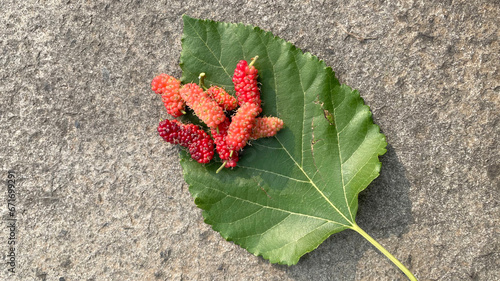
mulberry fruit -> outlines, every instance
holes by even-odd
[[[182,130],[179,131],[178,135],[177,144],[180,144],[181,146],[188,147],[194,142],[199,139],[203,137],[205,137],[205,132],[199,129],[199,127],[193,124],[184,124],[186,125],[182,125]]]
[[[255,120],[250,137],[250,139],[257,139],[266,137],[270,137],[275,136],[277,132],[283,128],[284,124],[283,120],[279,118],[275,117],[259,117],[255,119]]]
[[[224,165],[226,168],[235,167],[239,159],[237,151],[233,151],[232,155],[231,152],[226,142],[227,132],[230,125],[229,119],[226,119],[225,121],[219,124],[217,129],[213,128],[211,130],[212,137],[214,140],[216,146],[216,150],[221,160],[224,160]]]
[[[253,103],[245,103],[239,108],[236,113],[233,117],[227,133],[226,142],[230,150],[237,151],[243,148],[246,144],[250,137],[255,121],[255,119],[259,113],[260,108],[257,104]]]
[[[155,93],[160,94],[165,107],[168,113],[174,117],[178,117],[185,114],[185,102],[181,97],[179,93],[180,85],[180,80],[166,74],[160,74],[153,79],[151,83],[151,88]]]
[[[214,144],[212,139],[206,133],[202,131],[206,136],[198,139],[190,144],[188,148],[190,153],[191,157],[199,163],[205,164],[210,162],[214,155]]]
[[[238,104],[237,99],[234,97],[228,94],[223,88],[216,86],[212,86],[206,91],[207,95],[213,100],[217,102],[225,111],[231,111],[237,108]]]
[[[161,137],[166,141],[173,144],[178,144],[184,147],[187,147],[192,158],[200,163],[208,163],[214,157],[214,143],[210,136],[207,133],[200,129],[196,125],[192,124],[185,125],[176,120],[164,120],[159,123],[159,125],[157,129]]]
[[[203,121],[209,128],[214,128],[226,119],[223,109],[203,91],[203,89],[196,84],[192,83],[188,83],[180,88],[180,93],[181,97],[185,100],[187,105],[191,108],[201,121]]]
[[[173,144],[178,144],[179,142],[178,141],[179,137],[178,135],[182,128],[181,124],[176,120],[164,120],[159,123],[157,130],[160,136],[166,141]]]
[[[242,60],[238,63],[233,75],[232,79],[234,86],[238,103],[241,106],[246,103],[254,103],[258,105],[259,109],[259,113],[263,110],[259,107],[261,106],[260,90],[258,86],[257,79],[258,70],[252,65],[257,57],[255,57],[250,65],[244,60]]]

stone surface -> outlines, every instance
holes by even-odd
[[[0,234],[1,280],[405,280],[403,275],[356,233],[347,231],[334,235],[294,266],[274,265],[223,239],[204,223],[188,192],[178,160],[177,149],[161,141],[155,130],[159,119],[167,117],[160,99],[149,90],[149,82],[157,73],[165,72],[180,77],[178,62],[181,49],[182,15],[257,25],[316,55],[334,69],[341,81],[359,90],[389,141],[388,153],[382,157],[383,167],[380,177],[361,194],[358,223],[407,266],[421,280],[495,280],[500,274],[500,133],[500,90],[499,1],[325,1],[63,1],[22,1],[3,0],[0,4],[2,15],[0,19],[0,152],[2,179],[6,183],[9,169],[16,171],[16,274],[9,274],[8,269],[7,187],[4,183],[0,208],[3,220]]]

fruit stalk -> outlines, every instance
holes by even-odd
[[[253,66],[253,65],[258,58],[260,56],[256,55],[253,59],[252,57],[250,64],[248,65],[249,67]]]
[[[207,89],[204,84],[204,79],[206,75],[205,73],[200,73],[198,79],[199,79],[199,83],[198,85],[205,90]]]

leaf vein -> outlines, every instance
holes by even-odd
[[[349,127],[353,120],[357,118],[354,117],[358,117],[356,116],[362,112],[356,112],[344,126],[340,131],[338,131],[339,136],[345,129]]]
[[[364,164],[360,167],[349,181],[347,184],[351,184],[350,183],[358,174],[370,161],[373,157],[374,155],[378,155],[378,150],[375,150]],[[364,187],[360,185],[360,186],[356,191],[357,194],[361,188],[363,188]],[[352,203],[355,198],[354,196],[350,203],[351,205]]]
[[[337,122],[335,122],[335,127],[337,131],[337,144],[339,156],[339,162],[341,178],[345,202],[349,212],[352,221],[354,221],[354,220],[348,200],[347,195],[345,181],[344,177],[343,164],[341,148],[340,139],[340,135],[338,131]],[[334,108],[334,109],[335,121],[337,116],[336,108]],[[345,95],[342,101],[342,103],[345,99]],[[331,79],[330,78],[330,83],[331,83]],[[331,88],[331,84],[330,85]]]
[[[250,217],[254,215],[263,210],[263,209],[261,206],[260,208],[246,216],[236,220],[230,222],[226,222],[223,224],[234,224]],[[228,207],[227,209],[229,209]]]
[[[348,222],[352,224],[352,222],[344,216],[344,214],[334,205],[318,187],[311,179],[308,175],[303,169],[296,161],[286,148],[285,148],[283,144],[279,139],[280,138],[276,138],[280,144],[295,164],[302,172],[308,179],[311,184],[317,191],[332,207],[335,211],[339,214]],[[347,204],[347,199],[346,202]]]
[[[365,133],[364,136],[363,140],[357,144],[355,149],[354,149],[352,154],[351,152],[351,155],[344,160],[343,160],[341,165],[343,166],[352,156],[356,154],[357,151],[358,153],[358,150],[363,144],[367,139],[368,133]]]
[[[310,181],[301,180],[277,173],[265,170],[260,169],[247,166],[237,165],[241,168],[243,168],[251,170],[255,170],[261,172],[267,173],[282,177],[292,180],[296,181],[297,182],[306,183],[310,183]]]
[[[254,236],[263,236],[268,232],[277,227],[284,222],[287,218],[291,216],[292,214],[288,213],[283,219],[278,222],[274,223],[274,225],[273,225],[265,230],[265,231],[260,233],[256,233],[254,234],[241,237],[237,237],[240,239],[246,238]]]
[[[304,135],[306,119],[306,92],[304,91],[304,87],[303,87],[301,75],[300,71],[298,71],[299,79],[300,84],[303,95],[303,106],[302,104],[303,110],[302,123],[301,142],[301,167],[303,167],[304,153]],[[295,57],[294,56],[294,60],[296,68],[299,70],[299,68]]]
[[[260,144],[257,142],[253,142],[252,145],[256,146],[260,146],[268,149],[279,150],[283,150],[283,148],[281,147],[274,147],[268,146],[261,144]],[[272,138],[276,138],[275,136]]]
[[[324,223],[318,226],[309,232],[295,240],[293,240],[285,244],[280,247],[270,249],[269,251],[263,252],[264,253],[272,252],[272,251],[276,250],[281,249],[289,245],[290,244],[295,243],[299,240],[303,238],[309,234],[315,231],[327,223],[329,222],[324,222]]]
[[[221,65],[217,65],[209,62],[195,55],[195,54],[188,51],[185,51],[191,54],[191,58],[192,57],[203,63],[207,65],[212,66],[216,68],[220,68],[223,69],[225,68]]]
[[[194,180],[200,184],[206,188],[204,189],[209,189],[224,194],[225,196],[234,198],[243,201],[243,202],[255,205],[272,210],[280,211],[282,212],[305,217],[321,220],[340,225],[344,227],[350,227],[350,226],[325,218],[318,217],[310,215],[294,212],[287,210],[273,207],[260,204],[256,202],[253,202],[249,200],[229,194],[220,190],[206,185],[202,182]]]
[[[263,44],[263,45],[266,50],[266,55],[269,60],[270,64],[271,62],[273,77],[274,82],[275,100],[275,112],[278,112],[278,88],[276,76],[275,65],[272,60],[269,54],[268,44],[264,44],[264,41],[261,34],[260,33],[258,34],[259,38]],[[278,57],[278,59],[277,62],[279,59]]]
[[[223,66],[221,61],[219,57],[218,59],[214,52],[209,46],[205,40],[203,40],[203,39],[191,22],[188,21],[192,29],[197,35],[199,39],[203,42],[206,47],[214,57],[219,63],[221,67],[228,76],[231,77],[224,66]]]

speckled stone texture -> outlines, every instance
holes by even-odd
[[[150,80],[162,71],[180,77],[178,63],[181,50],[182,15],[257,25],[317,56],[334,69],[341,81],[359,90],[388,140],[388,153],[382,157],[383,167],[380,176],[360,196],[359,224],[406,265],[421,280],[496,280],[500,274],[500,122],[500,1],[494,1],[268,1],[24,1],[2,0],[0,4],[0,161],[2,182],[7,182],[8,170],[16,170],[17,220],[16,275],[8,274],[8,229],[5,219],[0,229],[0,280],[403,280],[404,276],[360,236],[350,230],[335,234],[293,267],[274,265],[223,239],[206,224],[189,194],[178,160],[178,148],[163,142],[156,132],[158,120],[167,116],[161,101],[150,89]],[[0,200],[0,214],[7,219],[7,184],[3,184]]]

